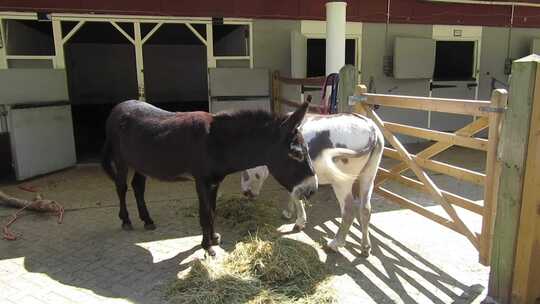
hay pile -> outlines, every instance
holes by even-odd
[[[218,200],[216,213],[219,221],[229,226],[243,236],[253,234],[258,231],[263,233],[265,236],[279,227],[283,222],[278,204],[272,201],[260,199],[252,200],[238,196],[222,197]]]
[[[235,197],[224,199],[218,203],[218,214],[224,222],[249,235],[241,242],[237,243],[234,250],[224,258],[217,260],[198,260],[192,263],[190,270],[172,283],[167,293],[169,300],[176,304],[199,303],[219,304],[240,303],[258,304],[291,303],[299,304],[310,303],[335,303],[335,297],[330,281],[330,272],[326,265],[321,262],[314,247],[299,241],[279,237],[274,231],[281,222],[278,208],[274,202],[252,201]],[[255,229],[255,234],[248,234]]]

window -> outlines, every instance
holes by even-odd
[[[32,20],[7,20],[5,25],[7,40],[7,55],[40,56],[51,56],[55,54],[52,28],[52,22],[43,22]]]
[[[214,56],[249,56],[249,25],[226,25],[213,25],[214,51]]]
[[[326,52],[326,40],[319,38],[311,38],[307,40],[307,77],[312,77],[325,76]],[[346,39],[345,64],[355,65],[356,61],[356,49],[355,51],[356,46],[355,39]]]
[[[474,80],[474,66],[475,42],[471,41],[436,41],[436,47],[434,80],[445,81]]]

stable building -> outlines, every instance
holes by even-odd
[[[167,1],[148,2],[139,0],[127,2],[50,0],[46,1],[3,1],[0,5],[0,166],[2,174],[13,166],[17,177],[22,179],[97,158],[104,136],[104,122],[110,110],[116,103],[129,99],[139,99],[169,110],[179,111],[202,110],[215,112],[223,109],[259,107],[269,109],[271,97],[270,74],[276,71],[285,76],[297,78],[324,76],[326,43],[325,1],[201,1],[190,3]],[[373,1],[347,1],[345,61],[356,68],[359,80],[374,93],[488,100],[493,89],[507,86],[512,60],[540,51],[540,1],[406,0]],[[439,130],[454,130],[473,117],[399,109],[388,110],[383,107],[377,111],[386,119]],[[285,93],[298,100],[301,92],[292,88]]]

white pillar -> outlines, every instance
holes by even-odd
[[[337,1],[335,2],[327,2],[326,5],[326,61],[326,75],[333,73],[337,73],[345,64],[345,43],[346,21],[346,9],[347,3],[345,2]]]

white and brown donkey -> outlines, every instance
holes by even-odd
[[[360,115],[354,114],[335,114],[333,115],[306,115],[300,129],[308,147],[308,151],[320,184],[330,184],[333,188],[341,209],[342,221],[337,234],[333,240],[328,243],[328,247],[335,251],[345,244],[345,238],[355,217],[360,221],[362,232],[362,256],[369,256],[371,247],[368,230],[371,213],[371,206],[370,201],[374,185],[374,181],[382,156],[384,145],[383,135],[372,121]],[[259,194],[263,183],[268,176],[268,170],[264,165],[246,170],[242,174],[241,185],[244,195],[253,197]],[[307,220],[303,201],[290,198],[288,210],[283,211],[284,217],[291,218],[296,210],[297,217],[295,229],[304,229]],[[344,174],[335,174],[340,171]]]

